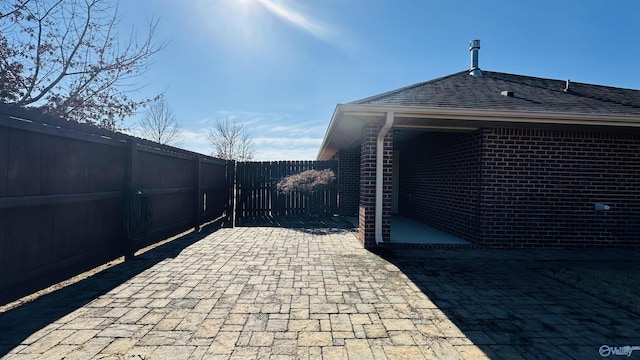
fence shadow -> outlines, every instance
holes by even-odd
[[[602,345],[616,346],[635,345],[640,328],[636,315],[543,275],[541,269],[559,265],[568,266],[574,261],[583,265],[603,260],[601,253],[596,251],[578,252],[580,259],[563,259],[561,251],[551,251],[552,258],[548,257],[549,252],[541,251],[537,252],[514,250],[491,251],[487,250],[430,250],[388,249],[377,254],[396,266],[411,280],[415,283],[434,305],[432,322],[438,329],[438,337],[455,337],[455,331],[447,327],[445,316],[459,329],[462,334],[491,358],[522,358],[529,359],[550,358],[554,359],[565,358],[593,359],[601,358],[599,350]],[[615,253],[607,260],[612,264],[627,261],[632,265],[634,254]],[[632,271],[640,272],[636,265]]]
[[[12,349],[35,332],[78,309],[156,264],[166,259],[176,257],[181,251],[221,228],[219,223],[213,223],[201,228],[199,232],[190,233],[158,246],[139,255],[133,259],[116,265],[87,278],[12,309],[0,314],[0,357],[4,356]]]
[[[341,234],[356,231],[351,223],[343,217],[335,216],[325,216],[323,217],[311,216],[253,216],[253,217],[245,216],[237,220],[236,226],[251,227],[278,227],[290,229],[300,232],[316,235],[320,235]]]

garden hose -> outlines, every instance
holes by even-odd
[[[152,220],[153,210],[150,195],[138,190],[132,193],[127,200],[124,211],[124,224],[127,237],[132,241],[139,241],[144,237]]]

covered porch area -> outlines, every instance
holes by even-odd
[[[393,215],[391,218],[391,229],[390,244],[395,245],[411,245],[419,247],[426,246],[450,246],[454,247],[461,246],[474,246],[471,242],[423,223],[401,215]],[[348,219],[355,228],[359,228],[358,217],[349,217]]]
[[[473,121],[459,122],[446,121],[447,127],[441,118],[427,119],[390,111],[381,116],[368,118],[362,114],[351,115],[349,124],[358,128],[341,131],[339,137],[346,133],[352,134],[353,138],[339,140],[342,149],[334,151],[340,163],[340,201],[341,215],[346,216],[358,215],[358,238],[365,247],[373,247],[387,243],[396,244],[428,244],[473,245],[478,235],[478,209],[480,189],[480,130]]]

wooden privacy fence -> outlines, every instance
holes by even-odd
[[[231,184],[226,161],[116,133],[90,126],[47,117],[35,112],[0,106],[0,305],[123,255],[131,255],[134,250],[229,214]]]
[[[310,195],[300,193],[284,194],[279,193],[276,186],[279,180],[286,176],[295,174],[312,169],[319,170],[330,169],[337,174],[337,161],[281,161],[277,162],[247,162],[237,163],[235,176],[236,180],[236,220],[286,216],[313,215],[332,215],[337,213],[337,206],[338,198],[336,186],[330,186],[323,190]]]
[[[135,250],[217,219],[237,220],[304,215],[332,215],[337,213],[337,190],[334,186],[307,196],[300,193],[279,194],[275,185],[281,178],[310,169],[337,171],[337,161],[250,162],[237,164],[95,127],[46,116],[39,112],[0,105],[0,305],[122,256],[131,257]]]

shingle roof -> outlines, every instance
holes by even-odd
[[[352,102],[352,104],[366,104],[400,106],[411,106],[445,108],[463,108],[493,110],[507,110],[570,113],[640,115],[640,90],[619,88],[574,82],[570,82],[569,91],[564,91],[567,80],[556,80],[488,71],[482,70],[482,77],[473,77],[464,71]],[[513,92],[513,97],[501,95],[503,91]]]

